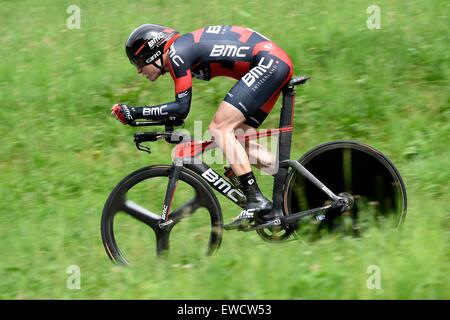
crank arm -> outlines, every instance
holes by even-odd
[[[326,218],[322,213],[323,213],[331,209],[336,208],[336,203],[334,203],[325,206],[308,210],[292,214],[291,214],[287,216],[280,217],[282,224],[287,224],[297,222],[307,217],[311,216],[315,216],[317,221],[322,221],[326,219]],[[324,216],[323,218],[316,218],[323,216]]]
[[[297,222],[309,216],[315,216],[317,221],[322,221],[326,219],[325,214],[319,214],[327,211],[327,210],[335,208],[339,205],[337,202],[330,204],[325,206],[304,211],[293,214],[287,216],[277,217],[264,223],[252,225],[237,230],[246,232],[258,230],[267,228],[271,227],[282,226],[292,223]]]
[[[270,227],[273,227],[281,225],[281,221],[280,218],[276,218],[271,220],[270,220],[267,222],[260,224],[252,225],[246,228],[240,229],[237,230],[246,232],[258,230]]]

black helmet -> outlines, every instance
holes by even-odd
[[[159,25],[153,24],[144,24],[133,30],[133,31],[128,38],[125,45],[126,52],[130,62],[139,68],[149,64],[153,64],[157,67],[164,73],[163,66],[163,53],[166,52],[175,39],[179,36],[179,33],[174,29]],[[160,66],[154,63],[158,59],[160,59]]]

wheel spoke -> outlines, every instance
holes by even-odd
[[[160,229],[155,232],[157,241],[156,247],[156,251],[158,256],[162,256],[169,251],[169,242],[170,230],[164,229]]]
[[[171,212],[169,217],[175,222],[173,223],[177,223],[182,219],[191,215],[201,206],[198,200],[198,197],[193,198]]]
[[[152,212],[130,200],[126,200],[122,208],[123,211],[140,221],[152,227],[152,228],[157,226],[160,220],[160,216]]]

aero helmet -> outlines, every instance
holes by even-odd
[[[179,35],[177,31],[171,28],[155,24],[143,24],[137,28],[131,33],[126,42],[125,47],[127,55],[131,63],[135,65],[136,67],[141,68],[146,65],[151,64],[160,69],[162,73],[164,73],[163,62],[163,53],[165,53],[173,42]],[[160,60],[160,65],[154,63],[158,60]]]

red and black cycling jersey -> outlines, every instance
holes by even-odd
[[[250,125],[257,127],[264,119],[270,111],[279,95],[281,89],[292,76],[292,64],[288,55],[274,43],[264,36],[252,29],[236,26],[224,25],[208,26],[183,35],[178,35],[171,45],[169,51],[169,63],[170,73],[175,83],[175,101],[170,103],[153,107],[155,116],[177,115],[185,119],[190,109],[193,77],[208,81],[217,76],[226,76],[239,80],[224,99],[242,112]]]

